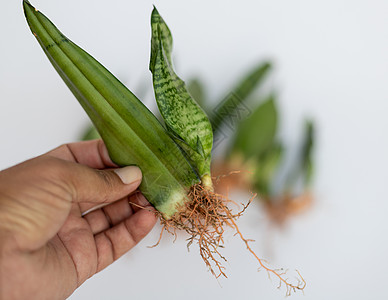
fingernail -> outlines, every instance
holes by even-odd
[[[123,168],[115,169],[114,171],[119,177],[124,184],[130,184],[139,182],[142,178],[142,173],[140,169],[136,166],[128,166]]]

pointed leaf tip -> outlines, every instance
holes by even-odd
[[[171,65],[172,63],[171,59],[171,55],[173,44],[172,36],[170,31],[167,25],[159,13],[155,6],[151,15],[151,28],[152,32],[151,43],[151,51],[149,69],[152,73],[155,71],[155,63],[157,52],[164,48],[165,54],[169,64]]]
[[[32,6],[29,1],[25,0],[22,1],[23,8],[25,11],[26,7],[32,7]]]

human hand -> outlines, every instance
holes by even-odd
[[[104,143],[100,140],[64,145],[39,157],[32,159],[0,172],[0,299],[11,299],[63,299],[67,297],[88,278],[106,267],[136,245],[152,228],[156,221],[155,210],[137,190],[141,180],[141,170],[134,166],[111,170],[118,167],[110,160]],[[108,205],[92,211],[83,216],[82,214],[101,204]],[[129,202],[137,204],[133,206]]]

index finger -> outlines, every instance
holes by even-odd
[[[114,163],[113,163],[109,156],[108,151],[104,143],[101,139],[96,139],[98,140],[85,141],[73,143],[65,144],[58,147],[53,150],[48,152],[44,155],[52,156],[54,157],[88,166],[95,169],[101,169],[113,167],[119,167]]]

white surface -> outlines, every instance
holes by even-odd
[[[306,1],[261,0],[257,1],[155,1],[154,2],[174,33],[177,71],[184,78],[197,74],[206,79],[212,98],[220,97],[241,73],[254,63],[264,58],[274,59],[276,66],[270,84],[277,89],[284,117],[283,133],[291,143],[297,137],[303,116],[311,114],[318,122],[317,169],[316,187],[317,203],[310,212],[291,221],[283,231],[269,229],[257,205],[239,223],[247,236],[257,240],[254,247],[257,253],[270,259],[273,265],[300,269],[308,283],[305,294],[295,294],[292,299],[382,299],[386,294],[386,271],[388,267],[388,239],[385,231],[388,227],[386,190],[388,141],[385,133],[388,127],[387,109],[388,87],[388,1]],[[86,115],[55,72],[29,31],[23,16],[20,1],[2,1],[0,64],[0,136],[1,144],[0,169],[44,152],[62,143],[76,140],[83,124],[87,123]],[[277,282],[270,283],[264,272],[256,273],[256,265],[237,238],[231,239],[226,250],[229,261],[228,272],[230,279],[213,280],[194,249],[187,253],[183,240],[171,245],[168,239],[157,249],[145,248],[155,241],[158,234],[156,230],[133,251],[86,283],[70,299],[282,299],[285,293],[276,289]],[[148,68],[150,31],[149,20],[153,1],[75,1],[36,0],[32,3],[51,18],[65,34],[93,55],[133,89],[150,84]],[[153,98],[148,94],[149,104]]]

